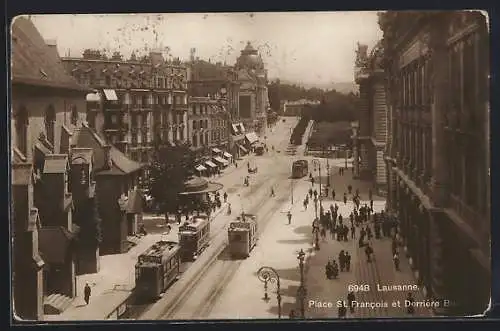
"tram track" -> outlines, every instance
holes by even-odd
[[[202,319],[208,317],[215,303],[244,260],[223,260],[219,259],[227,247],[227,243],[225,240],[221,246],[222,248],[219,253],[204,266],[203,271],[199,273],[193,283],[196,286],[190,286],[170,309],[158,318],[163,319],[175,319],[181,312],[186,313],[181,308],[187,305],[187,301],[191,298],[191,294],[195,293],[200,284],[195,284],[201,279],[205,278],[206,275],[215,270],[223,270],[218,275],[218,281],[210,287],[208,293],[199,300],[189,317],[191,319]],[[262,233],[271,218],[270,216],[276,212],[276,202],[268,204],[270,200],[267,195],[262,195],[262,198],[249,209],[250,213],[257,215],[258,225],[258,237]],[[277,197],[277,201],[281,201],[288,196],[288,188],[280,184],[275,191]],[[287,177],[289,171],[265,177],[275,178],[270,185],[274,185],[279,181],[283,182],[283,179]],[[279,169],[283,169],[283,161],[289,161],[282,158],[274,158],[275,164]],[[261,182],[266,183],[265,178]],[[224,224],[224,229],[228,224]],[[225,231],[222,235],[227,235]],[[199,290],[204,292],[204,289]],[[187,318],[183,316],[183,319]]]

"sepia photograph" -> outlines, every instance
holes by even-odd
[[[10,27],[10,163],[11,307],[14,320],[37,322],[127,320],[182,321],[205,320],[302,320],[459,317],[484,315],[491,298],[490,107],[490,37],[488,13],[481,11],[391,11],[120,14],[44,14],[15,16]]]

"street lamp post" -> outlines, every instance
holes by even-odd
[[[294,185],[293,178],[291,178],[291,186],[290,184],[291,190],[291,203],[293,206],[294,202],[294,194],[293,196],[294,190]]]
[[[314,218],[316,219],[313,222],[313,226],[312,224],[313,230],[313,234],[315,237],[315,247],[314,245],[315,250],[320,250],[319,241],[319,223],[318,218]]]
[[[268,286],[268,283],[276,283],[276,294],[278,305],[278,318],[281,319],[281,305],[280,282],[280,278],[276,270],[271,267],[263,266],[258,270],[257,275],[260,281],[264,282],[264,289],[265,291],[263,300],[267,302],[269,299],[267,290]]]
[[[298,299],[300,300],[300,306],[301,318],[304,319],[305,317],[305,299],[307,294],[307,290],[304,283],[304,262],[305,254],[302,248],[298,254],[297,259],[299,260],[300,276],[300,285],[297,292]]]
[[[327,187],[330,187],[330,168],[328,158],[327,159]]]

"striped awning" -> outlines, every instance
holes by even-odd
[[[203,171],[208,169],[202,165],[199,165],[194,168],[198,171]]]
[[[228,158],[232,158],[232,155],[229,153],[228,152],[224,152],[223,155],[224,157]]]
[[[220,149],[216,148],[212,148],[212,151],[215,153],[221,153],[222,151]]]
[[[238,144],[238,146],[244,153],[248,153],[248,150],[243,146]]]
[[[110,101],[117,101],[118,99],[115,90],[111,89],[103,89],[103,91],[107,100]]]
[[[209,166],[209,167],[216,168],[217,166],[217,165],[210,161],[206,161],[205,164]]]
[[[250,144],[252,144],[258,141],[259,139],[257,135],[253,132],[249,133],[248,132],[245,136],[247,140],[248,140]]]

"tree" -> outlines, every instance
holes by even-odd
[[[194,175],[195,156],[187,144],[175,144],[166,143],[157,138],[154,143],[153,161],[150,166],[150,181],[148,191],[153,198],[156,204],[160,207],[160,211],[164,213],[176,213],[181,205],[179,193],[184,191],[185,187],[185,182]]]

